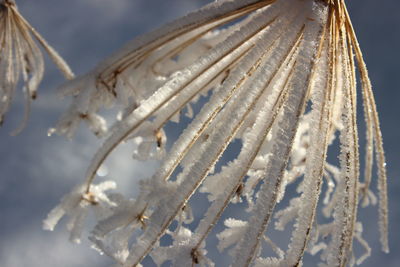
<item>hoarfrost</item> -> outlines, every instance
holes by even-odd
[[[356,217],[361,194],[363,207],[379,202],[382,250],[387,251],[387,207],[385,162],[378,119],[368,76],[344,1],[290,0],[219,0],[208,5],[133,41],[98,65],[95,69],[62,86],[63,93],[75,96],[72,105],[52,131],[72,137],[80,121],[85,121],[93,132],[107,138],[94,156],[86,174],[86,182],[64,198],[45,221],[44,227],[51,230],[65,213],[73,217],[69,228],[77,241],[90,203],[84,201],[86,194],[93,192],[106,209],[90,237],[95,247],[124,266],[137,266],[149,254],[159,267],[168,261],[174,266],[215,266],[208,254],[207,238],[218,223],[226,207],[242,202],[248,205],[243,219],[225,219],[225,230],[217,234],[219,251],[230,248],[233,266],[302,266],[304,253],[321,254],[321,266],[342,266],[362,263],[372,252],[362,236],[362,226]],[[118,145],[131,139],[138,145],[133,157],[140,160],[161,159],[161,165],[151,177],[140,182],[140,192],[136,199],[126,199],[117,194],[103,195],[103,191],[110,188],[97,189],[92,183],[99,168]],[[365,180],[359,181],[359,160],[356,112],[356,78],[354,57],[359,65],[365,110],[372,110],[367,117],[367,148]],[[169,150],[166,143],[168,135],[164,126],[170,121],[180,124],[183,110],[192,119]],[[269,226],[273,221],[277,230],[288,230],[289,223],[294,222],[290,240],[285,252],[269,237]],[[109,131],[100,115],[102,107],[120,106],[119,114]],[[327,162],[328,148],[339,134],[340,138],[340,167]],[[375,150],[378,161],[378,200],[370,189],[372,161],[371,153]],[[198,192],[206,193],[210,204],[203,215],[189,201]],[[227,149],[236,139],[242,144],[237,154],[226,163],[221,160]],[[201,97],[205,96],[205,103],[198,113],[194,114],[192,107]],[[353,248],[354,239],[366,251],[360,256],[354,255]],[[172,238],[172,245],[160,246],[160,239],[165,236]],[[262,255],[265,244],[277,255],[270,257]],[[289,203],[287,207],[274,211],[277,203]],[[328,221],[321,225],[317,217],[320,212]],[[293,196],[288,194],[293,187],[295,192]]]

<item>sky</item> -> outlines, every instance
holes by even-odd
[[[69,267],[88,266],[109,266],[111,262],[93,250],[87,242],[80,245],[68,243],[68,235],[62,222],[53,233],[41,230],[42,221],[63,195],[82,180],[85,169],[94,153],[101,143],[83,126],[72,140],[57,136],[47,137],[47,129],[53,126],[70,101],[66,98],[58,98],[57,87],[64,79],[46,58],[46,75],[40,88],[38,100],[34,103],[28,125],[20,135],[13,137],[9,135],[22,118],[22,95],[19,95],[0,132],[0,266],[5,267],[29,266],[34,267],[50,266]],[[31,1],[17,0],[21,12],[45,38],[66,59],[76,74],[82,74],[95,66],[97,62],[116,50],[129,40],[208,2],[204,0],[81,0],[58,1],[40,0]],[[393,0],[380,1],[372,0],[349,0],[347,2],[373,85],[381,121],[387,160],[390,216],[390,240],[391,254],[380,253],[376,220],[377,212],[374,207],[359,211],[363,219],[365,236],[373,250],[372,255],[363,266],[400,266],[400,240],[399,236],[400,224],[399,204],[400,198],[400,165],[398,160],[400,152],[399,96],[400,80],[399,70],[400,24],[399,12],[400,2]],[[131,160],[129,148],[123,147],[116,152],[108,162],[109,175],[116,178],[122,192],[134,195],[137,191],[137,180],[149,176],[157,166],[157,162],[151,162],[146,165]],[[360,118],[360,130],[364,126]]]

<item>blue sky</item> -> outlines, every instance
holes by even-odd
[[[86,244],[76,246],[68,242],[68,236],[62,223],[53,233],[41,231],[41,222],[48,212],[58,201],[60,197],[81,180],[85,169],[91,157],[100,144],[85,128],[80,129],[74,140],[66,140],[62,137],[47,137],[46,133],[68,104],[68,99],[58,99],[56,87],[64,80],[51,63],[46,59],[46,75],[39,92],[39,98],[34,104],[28,126],[18,137],[12,137],[8,134],[15,128],[22,117],[22,99],[20,95],[0,132],[0,266],[9,267],[29,266],[33,267],[46,266],[108,266],[111,262],[105,257],[101,257]],[[41,0],[29,1],[19,0],[18,4],[22,13],[31,23],[68,62],[77,74],[87,71],[103,58],[137,35],[150,30],[163,23],[209,2],[205,0],[82,0],[57,1]],[[370,74],[380,115],[386,151],[389,181],[391,254],[387,255],[380,252],[377,231],[377,212],[374,207],[360,212],[364,225],[365,236],[373,250],[372,255],[363,266],[400,266],[400,240],[399,236],[400,166],[398,159],[400,152],[399,96],[400,80],[399,70],[400,22],[398,15],[400,3],[394,0],[381,1],[371,0],[349,0],[348,5]],[[117,180],[121,190],[132,194],[136,192],[136,181],[149,175],[157,164],[149,162],[144,169],[142,164],[132,161],[129,148],[122,148],[115,153],[108,163],[111,177]],[[362,117],[360,123],[362,129]]]

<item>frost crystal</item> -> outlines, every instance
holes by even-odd
[[[322,266],[343,266],[362,263],[372,252],[362,236],[362,224],[357,219],[358,205],[367,206],[377,200],[371,189],[373,152],[377,153],[379,221],[382,249],[388,253],[386,171],[379,122],[367,70],[343,0],[219,0],[135,40],[101,63],[92,71],[63,85],[64,93],[74,95],[74,102],[53,131],[71,137],[80,120],[85,120],[96,135],[106,135],[105,121],[99,114],[101,108],[117,104],[122,107],[102,146],[95,155],[87,171],[85,184],[66,197],[50,214],[44,225],[51,230],[64,212],[72,216],[72,232],[79,232],[88,206],[93,206],[81,196],[91,193],[107,206],[107,217],[101,217],[90,237],[97,249],[112,257],[123,266],[138,266],[145,257],[151,257],[158,266],[168,262],[175,266],[214,265],[207,252],[210,232],[223,220],[227,228],[217,235],[219,251],[229,248],[233,266],[302,266],[304,253],[319,254]],[[135,200],[126,200],[119,195],[100,197],[92,184],[98,170],[104,161],[117,146],[132,139],[137,146],[133,156],[139,160],[161,159],[161,165],[151,178],[140,182],[141,191]],[[367,132],[365,177],[360,180],[357,120],[356,63],[359,69]],[[190,122],[171,147],[167,146],[167,132],[164,127],[170,122],[179,123],[183,113],[190,117]],[[285,249],[279,247],[270,233],[271,224],[278,230],[290,232],[290,239]],[[221,219],[226,208],[237,203],[248,206],[240,218]],[[339,166],[327,162],[328,148],[338,136],[340,145]],[[203,215],[191,198],[206,193],[209,204]],[[354,255],[353,242],[365,249],[364,255]],[[229,145],[241,144],[235,153],[228,153]],[[201,110],[195,114],[192,107],[203,104]],[[264,255],[265,248],[273,251],[271,255]]]
[[[63,197],[60,204],[54,208],[43,222],[43,228],[52,231],[60,219],[65,215],[70,216],[67,227],[71,234],[70,236],[70,240],[77,243],[80,243],[81,235],[85,220],[91,207],[95,213],[97,218],[100,219],[107,217],[111,211],[111,208],[117,204],[113,203],[104,192],[105,191],[116,188],[116,184],[110,180],[96,185],[91,185],[89,191],[85,191],[85,187],[81,185],[76,187],[72,192]]]

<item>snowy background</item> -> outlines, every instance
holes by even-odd
[[[41,224],[47,213],[59,200],[61,196],[82,180],[86,166],[100,143],[83,127],[72,141],[58,136],[48,137],[46,133],[68,104],[68,99],[58,99],[56,87],[64,80],[51,63],[47,61],[47,72],[39,92],[39,99],[34,103],[28,127],[18,137],[10,137],[9,133],[16,128],[22,117],[22,103],[15,103],[0,132],[0,267],[88,266],[109,266],[111,261],[89,248],[89,244],[75,245],[69,243],[64,224],[59,225],[54,232],[41,231]],[[59,1],[41,0],[29,1],[19,0],[18,4],[21,12],[31,23],[59,52],[70,64],[75,73],[80,74],[90,69],[100,60],[137,35],[148,31],[163,23],[209,2],[205,0],[78,0]],[[359,212],[364,225],[365,236],[373,250],[372,255],[363,266],[379,266],[394,267],[400,266],[399,210],[400,192],[400,165],[398,160],[400,152],[400,104],[400,77],[399,73],[400,21],[398,14],[400,7],[399,1],[351,0],[348,5],[373,83],[380,116],[386,151],[389,181],[390,219],[390,240],[391,254],[380,253],[377,231],[377,211],[373,207]],[[156,162],[145,165],[131,160],[129,148],[122,148],[108,161],[109,177],[117,179],[120,190],[134,195],[136,191],[136,181],[149,175],[156,166]],[[21,95],[17,98],[22,101]]]

